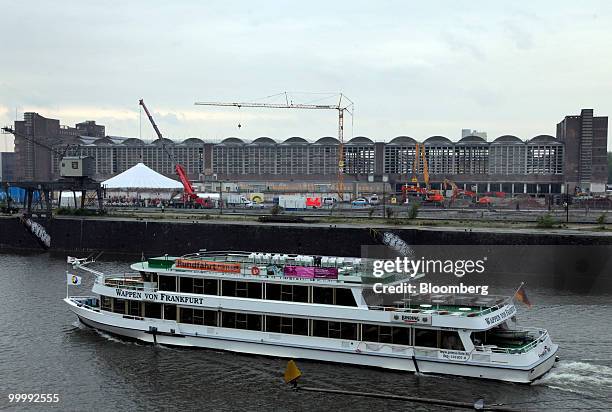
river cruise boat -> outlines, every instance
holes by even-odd
[[[65,301],[83,324],[113,334],[155,344],[206,348],[277,357],[346,363],[421,373],[446,374],[523,383],[533,382],[554,367],[558,348],[545,329],[517,327],[514,297],[448,294],[412,294],[387,304],[371,302],[373,283],[383,281],[391,283],[396,281],[393,275],[383,279],[373,277],[365,259],[337,257],[238,252],[201,252],[178,257],[162,256],[131,264],[132,273],[106,275],[87,267],[83,260],[72,259],[73,266],[96,274],[92,290],[94,296],[67,296]]]

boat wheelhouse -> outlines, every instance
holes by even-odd
[[[394,275],[374,279],[365,259],[337,257],[238,252],[200,252],[179,257],[162,256],[131,264],[132,273],[109,275],[94,271],[77,261],[74,266],[96,274],[91,296],[67,297],[65,301],[83,324],[114,334],[156,344],[209,348],[261,355],[338,362],[416,372],[448,374],[526,383],[538,378],[553,367],[558,347],[544,329],[516,327],[513,297],[447,294],[413,294],[401,297],[389,304],[371,299],[373,282],[398,283]]]

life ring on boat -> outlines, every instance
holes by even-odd
[[[260,274],[260,270],[258,266],[253,266],[251,269],[251,273],[252,275],[256,275],[256,276]]]

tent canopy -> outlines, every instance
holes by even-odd
[[[106,189],[165,189],[178,190],[183,189],[183,185],[179,182],[156,172],[142,163],[138,164],[127,170],[101,183]]]

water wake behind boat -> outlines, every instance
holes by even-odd
[[[575,393],[586,394],[595,394],[600,391],[608,392],[612,390],[612,367],[583,362],[564,362],[562,361],[546,375],[532,384],[534,385],[544,385],[552,388]]]

